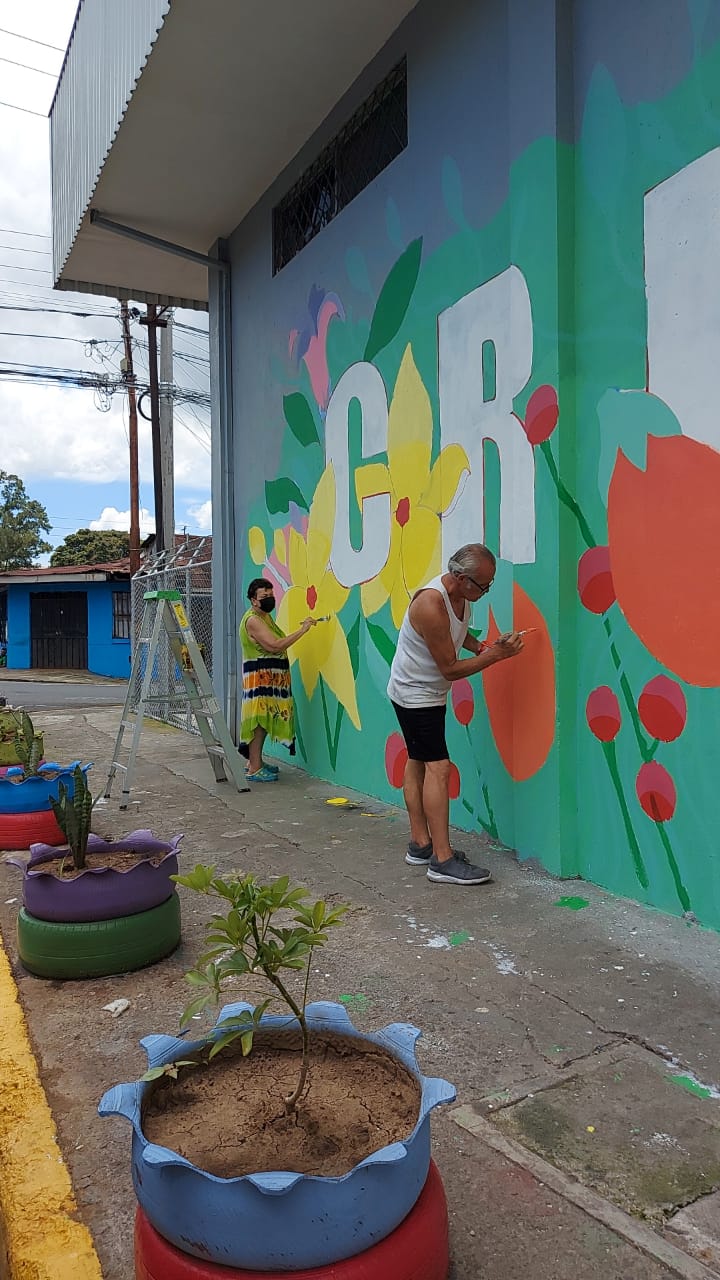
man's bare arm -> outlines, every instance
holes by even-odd
[[[515,632],[502,636],[492,645],[486,645],[473,658],[461,659],[456,656],[450,632],[450,624],[444,602],[437,592],[422,592],[410,606],[410,621],[412,626],[425,641],[432,656],[444,678],[453,681],[471,676],[498,662],[514,656],[522,650],[522,638]]]

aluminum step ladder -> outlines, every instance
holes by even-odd
[[[154,694],[151,689],[163,632],[167,633],[170,649],[183,683],[179,698],[185,698],[194,718],[218,783],[231,779],[239,793],[251,791],[244,776],[244,764],[233,742],[219,703],[214,694],[209,673],[185,612],[180,590],[148,591],[144,596],[144,607],[139,639],[135,647],[129,683],[104,794],[105,801],[110,798],[115,777],[118,772],[124,777],[119,809],[127,809],[133,780],[146,708],[158,703],[178,700],[177,691]],[[133,695],[139,681],[140,693],[137,705],[133,708]],[[124,737],[130,731],[133,735],[128,746]]]

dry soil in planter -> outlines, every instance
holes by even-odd
[[[310,1083],[294,1115],[286,1115],[282,1099],[296,1086],[301,1060],[297,1040],[256,1038],[252,1053],[245,1059],[234,1044],[210,1064],[181,1070],[176,1081],[164,1076],[147,1096],[142,1128],[148,1141],[173,1150],[207,1172],[224,1178],[277,1170],[324,1176],[342,1176],[377,1149],[409,1137],[419,1117],[420,1090],[413,1076],[400,1064],[375,1046],[336,1037],[329,1041],[315,1034],[311,1046]]]
[[[168,855],[166,850],[147,857],[130,848],[124,851],[120,850],[112,852],[103,851],[93,852],[88,850],[86,857],[86,869],[111,869],[121,871],[129,870],[140,862],[147,861],[155,867]],[[31,868],[31,874],[36,871],[53,874],[58,878],[65,880],[77,878],[82,872],[75,869],[70,852],[59,853],[57,857],[37,864]]]

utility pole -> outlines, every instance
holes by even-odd
[[[166,326],[160,330],[160,440],[163,534],[163,545],[166,551],[174,551],[175,541],[174,518],[174,450],[173,427],[173,330],[171,313],[168,317]]]
[[[148,352],[152,439],[155,522],[155,549],[158,554],[165,550],[162,475],[162,460],[160,426],[160,413],[157,338],[157,327],[165,328],[167,322],[154,304],[148,304],[146,316],[140,318],[140,323],[148,328]]]
[[[131,576],[135,574],[140,567],[139,479],[137,402],[128,306],[124,300],[121,304],[121,318],[125,356],[123,372],[127,388],[129,415],[129,462],[130,508],[129,550]]]

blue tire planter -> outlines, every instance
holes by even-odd
[[[40,774],[25,778],[22,766],[10,767],[0,779],[0,814],[13,814],[46,811],[51,809],[50,799],[59,799],[59,788],[61,781],[72,796],[74,792],[73,772],[75,768],[80,762],[76,761],[64,766],[51,762],[45,762],[41,767]],[[88,764],[82,767],[85,774],[92,765]]]
[[[323,1177],[276,1171],[225,1179],[209,1174],[168,1149],[147,1142],[142,1130],[142,1104],[151,1085],[140,1081],[111,1088],[101,1100],[99,1115],[121,1115],[132,1123],[132,1161],[135,1192],[143,1212],[156,1231],[186,1254],[226,1266],[259,1271],[295,1271],[326,1266],[362,1253],[389,1235],[407,1216],[420,1196],[430,1165],[430,1113],[435,1106],[455,1100],[455,1088],[445,1080],[424,1077],[417,1064],[414,1047],[420,1031],[409,1024],[392,1024],[375,1033],[361,1033],[354,1027],[343,1005],[319,1001],[306,1008],[310,1032],[378,1046],[403,1065],[417,1080],[421,1094],[417,1124],[405,1140],[375,1151],[343,1177]],[[243,1002],[224,1007],[211,1033],[196,1042],[157,1034],[141,1041],[150,1066],[161,1065],[203,1050],[218,1037],[224,1024],[253,1007]],[[288,1017],[264,1016],[261,1026],[271,1032],[288,1032]]]

